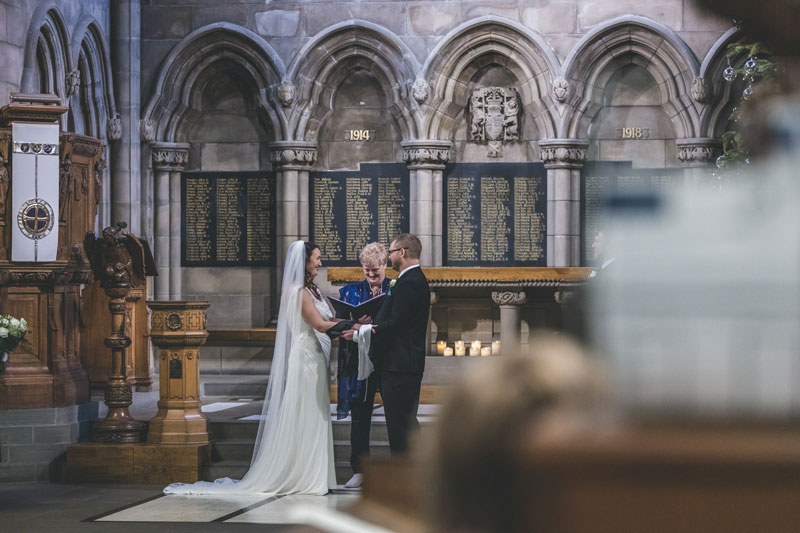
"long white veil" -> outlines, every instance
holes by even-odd
[[[304,285],[305,267],[305,242],[300,240],[292,243],[289,248],[285,263],[273,358],[253,456],[249,470],[241,480],[234,480],[227,478],[218,479],[213,482],[200,481],[191,484],[175,483],[163,489],[166,494],[268,493],[271,489],[286,450],[276,447],[280,414],[283,408],[286,389],[288,362],[293,340],[302,330],[303,322],[301,311],[302,289]]]

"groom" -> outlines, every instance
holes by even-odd
[[[388,253],[392,268],[400,273],[395,284],[391,284],[387,296],[373,319],[372,358],[379,376],[390,447],[392,454],[406,453],[408,449],[408,434],[419,429],[419,424],[416,418],[426,353],[426,335],[430,305],[430,288],[419,264],[422,246],[419,239],[413,234],[404,233],[399,235],[392,241]]]

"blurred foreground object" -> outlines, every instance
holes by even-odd
[[[720,190],[693,186],[655,197],[649,210],[614,209],[606,232],[617,257],[613,267],[592,286],[591,326],[597,345],[611,372],[617,406],[625,412],[651,415],[704,418],[794,420],[800,415],[800,364],[797,357],[800,335],[797,326],[800,315],[800,214],[796,209],[800,188],[797,178],[797,149],[800,145],[800,106],[776,100],[766,107],[765,118],[776,140],[769,163],[753,167]]]

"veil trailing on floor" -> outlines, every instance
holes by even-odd
[[[303,327],[302,310],[302,290],[304,285],[305,267],[305,241],[295,241],[290,245],[285,263],[273,358],[253,456],[249,470],[241,480],[222,478],[212,482],[200,481],[191,484],[175,483],[163,489],[166,494],[266,493],[270,492],[270,485],[282,463],[283,455],[287,452],[278,445],[279,415],[283,408],[286,392],[288,361],[293,339],[301,332]]]

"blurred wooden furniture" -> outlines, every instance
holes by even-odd
[[[528,442],[519,465],[520,476],[503,488],[523,517],[519,531],[554,532],[562,533],[638,531],[673,533],[677,531],[776,532],[796,531],[800,515],[800,432],[795,428],[773,427],[698,427],[650,426],[576,438]],[[417,531],[423,521],[425,471],[409,458],[384,459],[372,458],[365,466],[364,499],[354,514],[400,531]],[[476,481],[475,492],[499,490]],[[410,517],[404,521],[389,523],[386,517]]]

